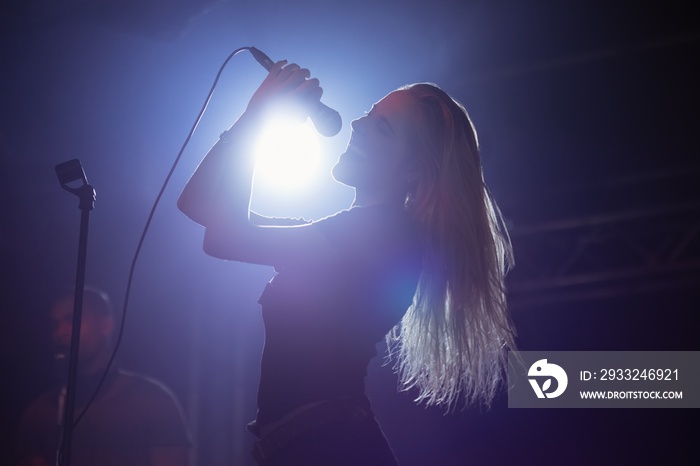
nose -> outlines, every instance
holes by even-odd
[[[351,129],[356,130],[362,126],[367,117],[367,115],[366,115],[352,121],[351,124]]]

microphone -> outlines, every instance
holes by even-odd
[[[339,113],[318,101],[309,116],[318,132],[322,135],[328,137],[336,135],[340,130],[342,126],[342,120]],[[249,49],[254,58],[267,70],[270,70],[274,63],[268,56],[258,49],[251,46]]]

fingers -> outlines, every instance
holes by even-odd
[[[293,63],[283,67],[277,75],[275,79],[284,83],[284,87],[288,89],[296,87],[303,83],[310,78],[310,71],[304,68],[300,68],[299,65]]]
[[[268,75],[251,99],[248,108],[251,112],[263,113],[264,109],[270,107],[274,102],[281,103],[286,102],[295,103],[303,108],[307,108],[315,101],[319,100],[323,92],[319,85],[319,79],[310,77],[310,70],[302,68],[296,63],[288,63],[285,59],[277,62],[271,67]]]
[[[270,68],[269,73],[270,76],[277,76],[282,68],[287,64],[287,60],[281,60],[277,62]]]
[[[311,78],[309,70],[294,63],[281,65],[283,64],[278,61],[279,67],[271,69],[271,76],[276,70],[277,74],[273,78],[275,87],[281,92],[290,93],[290,92],[303,99],[319,100],[323,92],[319,85],[319,80],[316,78]]]
[[[320,100],[323,93],[323,89],[319,86],[319,80],[316,78],[307,79],[307,80],[298,86],[299,91],[313,100]]]

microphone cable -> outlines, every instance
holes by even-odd
[[[105,381],[116,357],[124,333],[129,299],[136,265],[148,231],[153,219],[156,210],[177,166],[178,166],[184,152],[203,116],[209,104],[219,80],[226,66],[233,57],[243,51],[253,49],[249,46],[245,46],[234,50],[223,62],[218,71],[211,87],[206,97],[203,105],[197,116],[168,173],[159,191],[151,208],[136,248],[129,271],[122,310],[121,321],[114,348],[100,380],[92,395],[85,406],[75,420],[72,427],[73,429],[78,424],[94,401]]]

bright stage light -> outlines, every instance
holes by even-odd
[[[280,190],[297,190],[312,182],[318,171],[320,155],[320,146],[317,133],[309,120],[302,124],[282,120],[269,123],[256,144],[256,165],[255,180],[256,188]]]

